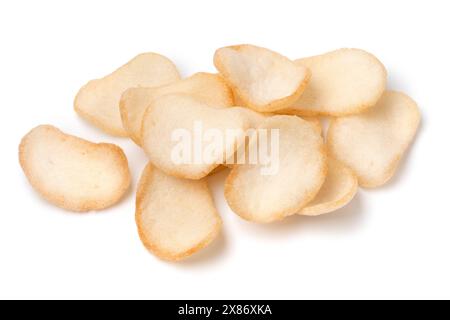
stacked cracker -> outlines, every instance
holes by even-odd
[[[150,161],[141,176],[136,197],[136,221],[139,234],[144,245],[158,257],[173,261],[185,258],[211,243],[219,234],[222,224],[205,178],[227,161],[225,155],[234,153],[243,145],[239,136],[225,144],[214,161],[176,164],[170,159],[174,144],[171,135],[178,128],[192,131],[194,122],[201,121],[205,128],[211,128],[223,133],[229,129],[278,129],[280,169],[271,176],[261,175],[261,164],[234,164],[225,182],[225,198],[233,211],[248,221],[270,223],[296,214],[315,216],[335,211],[351,201],[360,186],[370,188],[381,186],[393,176],[402,156],[412,141],[419,125],[420,116],[416,103],[402,92],[386,91],[387,71],[377,58],[361,49],[342,49],[316,56],[293,61],[271,50],[251,45],[240,45],[221,48],[214,54],[214,63],[220,74],[198,73],[182,80],[173,62],[162,56],[152,53],[141,54],[108,76],[90,82],[81,88],[75,99],[75,110],[80,116],[109,134],[129,137],[146,152]],[[65,134],[54,127],[46,125],[34,128],[23,139],[19,148],[20,163],[30,183],[46,199],[57,206],[74,211],[101,210],[121,200],[130,184],[130,175],[126,157],[118,146],[104,143],[96,144]],[[323,132],[319,117],[330,117],[328,133]]]

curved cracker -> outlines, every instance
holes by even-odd
[[[146,248],[160,258],[171,261],[177,261],[188,257],[211,243],[220,233],[222,221],[216,209],[209,189],[206,180],[186,180],[169,176],[158,170],[149,163],[142,174],[139,184],[136,199],[136,211],[135,218],[140,238]]]
[[[141,145],[142,143],[140,135],[142,120],[146,109],[153,100],[163,95],[174,93],[183,93],[191,95],[200,101],[211,106],[220,108],[233,106],[233,94],[220,75],[207,73],[197,73],[188,78],[158,87],[150,87],[130,88],[123,93],[120,102],[120,112],[123,126],[131,138],[136,144]]]
[[[215,168],[226,161],[225,155],[233,154],[238,146],[248,127],[247,117],[237,108],[214,108],[199,101],[189,95],[181,94],[169,94],[161,97],[153,101],[145,113],[142,124],[142,145],[144,150],[150,158],[154,166],[168,174],[181,178],[192,179],[200,179],[207,175]],[[199,123],[204,131],[212,129],[218,130],[224,137],[228,129],[237,130],[241,132],[224,144],[223,152],[216,157],[214,163],[204,162],[202,158],[196,162],[194,158],[191,162],[179,164],[173,162],[171,156],[174,149],[180,142],[171,138],[174,132],[181,129],[190,133],[190,137],[195,138],[194,125]]]
[[[146,86],[144,87],[159,86],[178,80],[180,76],[175,66],[170,60],[163,56],[155,53],[144,53],[137,56],[127,63],[112,73],[100,79],[91,80],[79,90],[74,102],[74,109],[79,115],[97,127],[109,134],[116,136],[128,136],[127,131],[123,128],[119,109],[119,103],[122,93],[130,87]]]
[[[121,148],[113,144],[101,143],[96,144],[77,137],[65,134],[55,127],[47,125],[41,125],[31,130],[22,140],[19,147],[19,160],[25,174],[33,188],[44,198],[55,205],[65,209],[82,212],[92,210],[99,210],[111,206],[120,200],[130,185],[130,174],[126,157]]]
[[[284,116],[280,115],[268,118],[260,125],[259,129],[279,129],[279,171],[273,175],[261,175],[261,164],[247,164],[234,166],[225,183],[225,197],[232,210],[243,218],[250,221],[265,223],[271,222],[299,212],[306,204],[312,200],[319,191],[325,179],[326,173],[326,153],[320,129],[317,125],[295,116]]]
[[[288,113],[302,115],[315,115],[340,116],[358,113],[374,106],[385,90],[387,78],[387,73],[385,67],[376,57],[369,53],[359,49],[341,49],[313,57],[296,60],[295,62],[310,69],[312,74],[311,78],[307,87],[299,99],[290,106],[284,113]]]
[[[246,106],[260,112],[270,112],[288,107],[298,99],[304,90],[311,74],[307,68],[296,64],[287,58],[279,54],[267,49],[250,45],[238,45],[221,48],[216,51],[214,57],[214,63],[217,69]]]
[[[357,175],[360,186],[369,188],[383,185],[393,176],[402,156],[412,141],[420,123],[420,114],[416,103],[410,98],[402,93],[387,90],[376,106],[361,114],[347,117],[337,118],[331,121],[327,139],[331,154],[350,168]]]
[[[334,211],[340,209],[351,201],[355,195],[358,189],[358,183],[356,175],[347,167],[338,161],[328,157],[328,172],[325,181],[316,197],[305,207],[298,213],[301,215],[316,216]]]

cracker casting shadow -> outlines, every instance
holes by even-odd
[[[176,263],[174,267],[180,268],[184,268],[195,267],[201,265],[217,262],[220,258],[224,258],[226,256],[225,252],[227,247],[226,239],[226,235],[224,233],[223,228],[222,231],[218,237],[209,245],[205,248],[201,250],[185,260]]]
[[[302,230],[310,229],[325,230],[332,233],[351,232],[351,230],[356,229],[362,222],[364,217],[363,213],[364,211],[363,206],[362,195],[359,191],[347,206],[333,212],[315,217],[294,215],[286,218],[282,221],[269,224],[257,224],[249,222],[245,222],[248,226],[249,232],[256,233],[256,236],[271,237],[281,237],[292,236],[292,234],[297,234],[301,235]]]

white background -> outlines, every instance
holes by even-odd
[[[449,93],[450,56],[449,37],[450,23],[448,1],[220,1],[2,1],[0,5],[0,50],[1,134],[2,142],[0,192],[0,298],[250,298],[450,298],[450,267],[449,152],[450,116]],[[222,195],[223,172],[210,179],[217,205],[224,220],[224,235],[210,247],[184,263],[173,264],[161,262],[145,250],[138,237],[134,221],[134,195],[136,182],[146,162],[144,153],[129,140],[110,137],[81,120],[72,109],[73,99],[80,86],[87,81],[107,74],[141,52],[154,51],[165,55],[175,62],[184,77],[198,71],[214,71],[212,56],[216,48],[239,43],[250,43],[268,47],[294,59],[344,47],[359,47],[374,53],[388,68],[390,88],[404,91],[416,100],[422,110],[423,120],[416,140],[391,183],[378,190],[361,190],[351,205],[332,214],[316,218],[294,217],[273,225],[263,226],[245,222],[230,211]],[[40,199],[26,181],[18,163],[17,150],[21,137],[36,125],[50,123],[67,132],[98,142],[105,141],[119,144],[127,154],[134,180],[132,190],[121,203],[103,212],[84,214],[70,213],[52,206]]]

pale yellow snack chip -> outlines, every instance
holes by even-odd
[[[309,70],[305,67],[296,64],[287,58],[279,54],[267,49],[251,45],[240,45],[221,48],[217,50],[214,56],[214,63],[216,67],[242,102],[246,106],[260,112],[270,112],[288,107],[298,99],[305,88],[310,76]]]
[[[376,57],[369,53],[359,49],[341,49],[312,57],[296,60],[296,64],[310,69],[312,74],[311,78],[305,90],[298,100],[286,109],[279,113],[291,113],[301,115],[315,115],[340,116],[358,113],[374,106],[384,91],[386,86],[387,74],[385,67]]]
[[[315,124],[294,116],[286,116],[280,115],[267,118],[257,129],[279,129],[279,163],[278,170],[272,174],[263,175],[261,169],[265,164],[252,164],[248,163],[234,166],[225,183],[225,197],[232,210],[244,219],[255,222],[268,223],[299,212],[306,204],[312,200],[319,191],[325,179],[326,173],[326,154],[320,128]]]
[[[356,175],[348,168],[340,162],[328,157],[328,172],[325,181],[316,197],[303,208],[299,213],[300,215],[315,216],[328,213],[339,209],[349,203],[355,195],[358,189],[358,183]]]
[[[169,176],[148,164],[141,176],[136,197],[136,211],[135,218],[140,238],[145,247],[161,259],[172,261],[177,261],[188,257],[210,244],[220,233],[222,222],[217,212],[209,189],[206,180],[187,180]]]
[[[227,155],[233,154],[239,145],[238,144],[248,127],[247,117],[237,108],[214,108],[188,95],[182,94],[170,94],[160,97],[152,102],[144,115],[142,125],[142,147],[156,167],[166,173],[177,177],[189,179],[200,179],[207,175],[220,164],[224,163]],[[194,151],[191,158],[182,163],[173,162],[173,156],[181,142],[174,138],[179,132],[188,133],[193,146],[196,134],[195,129],[198,125],[203,132],[214,130],[224,138],[229,130],[236,130],[241,132],[224,142],[221,152],[211,161],[203,161],[203,158],[197,159]]]
[[[140,138],[142,119],[146,109],[153,100],[163,95],[174,93],[183,93],[191,95],[200,101],[211,106],[220,108],[233,106],[233,95],[230,88],[227,86],[222,77],[216,74],[204,73],[196,73],[190,77],[158,87],[149,87],[131,88],[125,91],[122,96],[120,102],[120,111],[123,125],[135,143],[141,146],[141,136]]]
[[[367,188],[381,186],[393,176],[402,156],[412,141],[420,123],[420,114],[416,103],[402,92],[386,91],[377,104],[364,113],[335,119],[331,121],[327,139],[331,154],[350,168],[357,176],[360,185]]]
[[[130,183],[130,174],[127,160],[122,150],[116,145],[104,143],[93,143],[64,133],[52,126],[42,125],[33,129],[23,138],[19,147],[19,160],[25,174],[33,188],[45,199],[55,205],[65,209],[82,212],[92,210],[99,210],[111,206],[120,200],[129,187]]]
[[[74,102],[74,109],[80,116],[107,133],[117,136],[128,136],[127,131],[123,128],[120,115],[119,104],[120,98],[123,92],[131,87],[137,87],[141,86],[145,87],[160,86],[174,81],[179,80],[180,76],[175,66],[170,60],[163,56],[155,53],[145,53],[137,56],[126,64],[110,74],[100,79],[90,81],[79,90]]]

